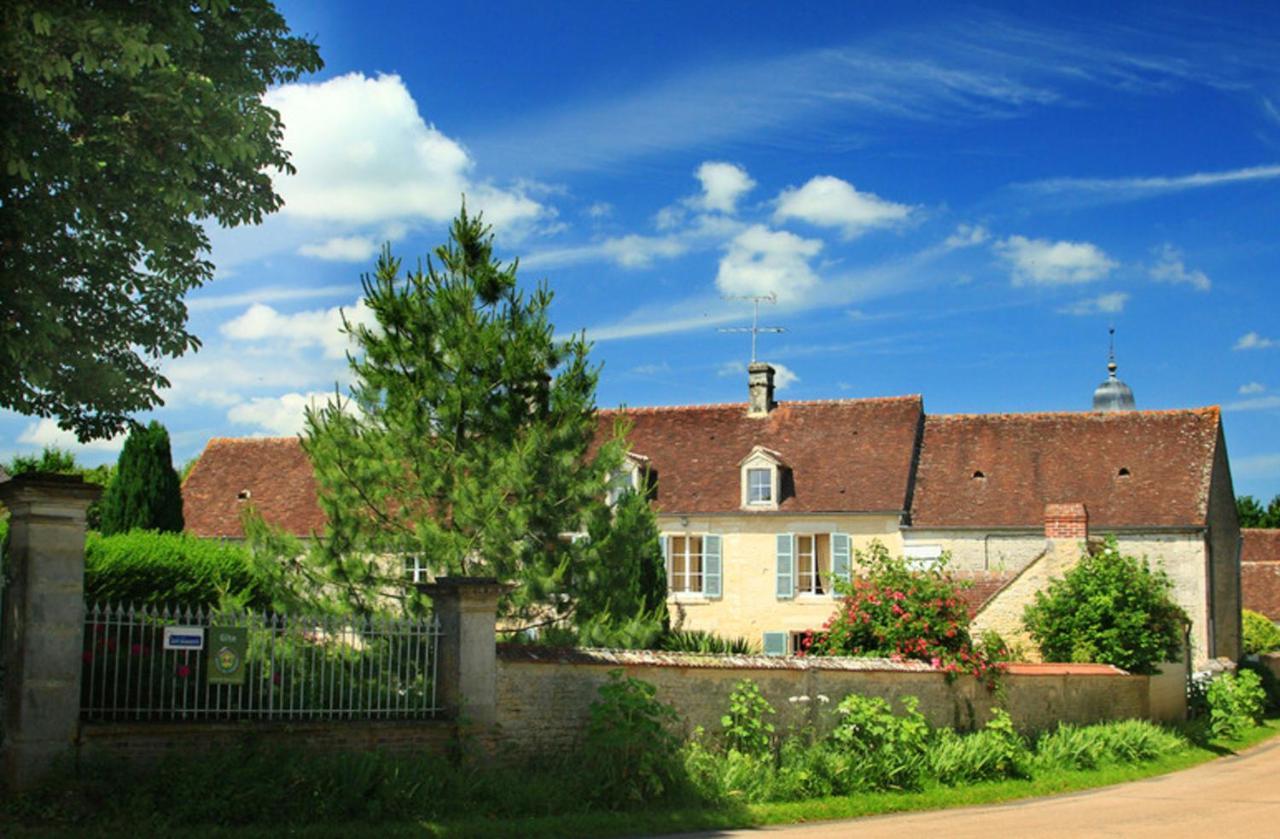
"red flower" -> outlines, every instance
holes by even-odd
[[[180,678],[186,678],[190,675],[191,671],[190,667],[185,664],[180,664],[176,670],[176,675]]]
[[[84,663],[88,663],[92,662],[93,658],[93,653],[90,651],[84,651],[82,654],[82,659]]]
[[[143,654],[143,645],[139,643],[135,643],[131,645],[131,655],[136,656]]]

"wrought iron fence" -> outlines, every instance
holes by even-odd
[[[85,720],[346,719],[420,719],[436,714],[436,660],[440,631],[437,619],[304,617],[262,613],[227,614],[202,611],[94,605],[86,610],[81,715]],[[215,643],[219,638],[232,640],[224,647]]]

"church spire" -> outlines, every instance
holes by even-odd
[[[1108,379],[1096,388],[1093,397],[1093,411],[1104,412],[1132,411],[1137,409],[1132,389],[1117,377],[1118,366],[1115,355],[1115,327],[1109,328],[1110,344],[1108,366]]]

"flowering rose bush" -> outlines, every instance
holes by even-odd
[[[874,541],[866,552],[856,550],[854,576],[850,584],[836,583],[841,598],[837,610],[819,631],[806,636],[802,644],[804,655],[880,656],[924,661],[950,675],[969,672],[991,687],[1004,668],[988,648],[975,646],[970,636],[967,606],[959,595],[967,583],[954,579],[946,569],[946,558],[927,570],[909,569],[905,559],[891,555],[885,545]]]

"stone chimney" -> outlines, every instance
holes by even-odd
[[[748,366],[749,380],[749,400],[748,417],[766,417],[775,406],[774,398],[774,381],[775,371],[772,366],[764,362],[753,362]]]
[[[1044,513],[1045,535],[1047,539],[1060,540],[1085,541],[1088,537],[1088,516],[1084,503],[1066,503],[1064,504],[1047,504]]]

